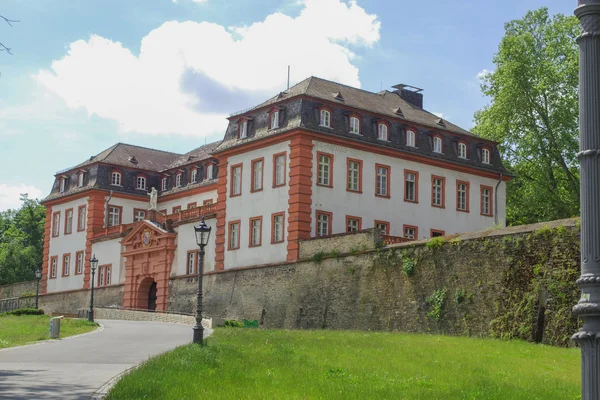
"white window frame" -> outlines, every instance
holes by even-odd
[[[58,257],[55,257],[51,259],[50,276],[52,278],[56,278],[57,276],[57,269]]]
[[[326,127],[331,128],[331,115],[330,111],[323,109],[324,110],[320,110],[320,116],[319,125],[323,127]]]
[[[197,179],[197,173],[198,169],[196,168],[195,168],[191,170],[191,183],[195,183]]]
[[[121,181],[122,183],[122,176],[120,172],[112,172],[111,175],[111,182],[110,184],[114,186],[122,186]]]
[[[81,274],[83,272],[84,264],[84,254],[83,252],[79,252],[77,255],[76,265],[76,269],[75,273],[77,274]]]
[[[444,187],[443,180],[440,178],[433,178],[433,183],[432,181],[433,189],[433,193],[432,204],[439,207],[442,207],[443,203],[443,185]]]
[[[230,232],[229,241],[229,248],[232,249],[236,249],[240,248],[240,222],[236,222],[229,225]]]
[[[252,163],[253,171],[253,191],[258,191],[263,189],[263,160],[258,160]]]
[[[349,120],[349,132],[355,134],[360,134],[360,122],[359,118],[352,116],[351,116]]]
[[[279,128],[279,111],[274,111],[271,115],[270,119],[271,118],[270,122],[271,124],[270,129],[275,129]]]
[[[467,211],[467,195],[468,187],[466,183],[459,183],[457,186],[457,209],[461,211]],[[461,208],[461,202],[463,206]]]
[[[329,224],[331,223],[329,214],[319,213],[317,219],[317,236],[320,237],[324,237],[329,236]]]
[[[178,173],[176,176],[176,187],[181,187],[182,185],[182,175],[183,175],[182,173]]]
[[[99,288],[100,287],[105,285],[104,279],[105,275],[105,266],[101,266],[100,268],[99,266],[98,284]]]
[[[73,209],[69,209],[65,211],[65,234],[72,234],[73,220],[74,213]]]
[[[415,239],[416,232],[415,228],[411,227],[406,227],[404,230],[404,237],[408,239]]]
[[[63,276],[69,276],[70,274],[70,255],[64,255],[63,258],[63,268],[62,272]]]
[[[57,237],[60,233],[60,213],[55,213],[57,214],[53,214],[53,222],[52,220],[53,226],[52,225],[53,230],[53,236]]]
[[[483,148],[482,151],[482,163],[486,164],[490,164],[490,153],[489,149],[485,148]]]
[[[281,215],[275,215],[273,218],[273,230],[274,228],[273,237],[273,242],[283,242],[284,239],[283,234],[284,214],[279,214]]]
[[[141,221],[145,219],[145,211],[143,210],[134,210],[134,222],[137,222]]]
[[[351,191],[357,192],[361,189],[360,186],[360,174],[361,170],[360,163],[357,161],[352,160],[348,162],[348,166],[347,175],[348,173],[347,189]]]
[[[441,137],[437,136],[434,136],[433,139],[433,151],[437,153],[442,153],[442,141]]]
[[[248,122],[249,121],[245,120],[241,122],[239,127],[238,138],[241,139],[246,138],[247,136],[247,128]]]
[[[190,252],[188,253],[187,266],[187,271],[188,275],[194,274],[195,273],[196,265],[196,252]]]
[[[389,141],[388,127],[386,124],[382,123],[378,123],[378,139],[381,140],[385,141]]]
[[[59,192],[61,193],[65,192],[66,180],[65,178],[60,178],[59,187]]]
[[[406,133],[406,145],[412,147],[416,147],[416,134],[415,132],[411,130],[407,130]]]
[[[408,201],[416,201],[416,174],[415,174],[411,172],[407,172],[405,175],[405,199]]]
[[[251,230],[252,234],[251,241],[252,246],[261,246],[261,242],[262,220],[260,218],[256,218],[251,221]]]
[[[146,190],[146,178],[141,176],[138,176],[136,179],[136,189],[141,190]]]
[[[121,219],[121,209],[118,207],[113,206],[109,206],[108,222],[108,226],[115,226],[120,225]]]
[[[354,218],[348,218],[347,221],[347,233],[356,232],[359,230],[360,221],[358,219]]]
[[[111,284],[111,274],[112,266],[106,266],[105,269],[105,286],[107,286]]]
[[[168,182],[166,177],[161,179],[161,189],[162,191],[166,191],[167,189],[167,182]]]
[[[331,186],[331,162],[332,157],[328,155],[320,154],[318,162],[318,181],[319,185],[327,186]]]
[[[83,187],[84,181],[84,172],[80,172],[78,175],[78,187]]]
[[[481,214],[488,215],[492,214],[491,213],[491,190],[488,188],[482,188],[481,191]]]
[[[83,206],[85,207],[79,207],[78,210],[78,231],[82,231],[85,230],[86,222],[86,213],[87,207]]]
[[[388,229],[388,225],[387,224],[377,223],[375,224],[375,228],[376,228],[383,232],[382,234],[387,235],[389,235]]]
[[[458,145],[458,157],[463,159],[467,159],[467,146],[465,143],[461,142],[459,142]]]
[[[276,186],[283,185],[285,182],[285,174],[286,156],[287,155],[283,154],[276,157],[275,162],[276,173],[275,176],[275,184]]]
[[[232,169],[232,195],[241,195],[242,173],[242,168],[241,166],[237,166]]]
[[[376,195],[385,197],[388,196],[388,176],[389,168],[384,167],[380,166],[376,166]]]

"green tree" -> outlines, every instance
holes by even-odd
[[[27,195],[21,195],[22,207],[18,210],[8,210],[0,213],[0,285],[35,279],[35,270],[40,266],[42,261],[45,218],[45,208],[36,200],[29,199]]]
[[[507,223],[514,225],[570,217],[579,214],[579,171],[576,156],[578,149],[578,51],[575,39],[580,33],[577,17],[567,17],[561,14],[549,16],[547,8],[527,12],[523,19],[511,21],[505,24],[505,34],[494,57],[495,71],[484,74],[481,85],[482,93],[490,98],[490,104],[475,114],[475,134],[501,142],[500,149],[507,166],[517,176],[507,185]]]

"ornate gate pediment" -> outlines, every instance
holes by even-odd
[[[159,250],[166,248],[174,248],[176,235],[175,233],[171,233],[152,223],[144,220],[139,222],[137,226],[121,241],[121,245],[125,247],[122,256],[150,251]]]

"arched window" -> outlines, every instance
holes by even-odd
[[[136,189],[141,190],[146,190],[146,178],[142,176],[138,176],[136,179]]]
[[[193,168],[191,171],[191,182],[194,183],[197,181],[198,168]]]
[[[66,180],[64,177],[60,179],[59,186],[59,192],[61,192],[61,193],[65,191],[65,186]]]
[[[277,129],[279,126],[279,111],[275,111],[271,113],[270,122],[270,128],[273,129]]]
[[[407,130],[406,133],[406,145],[408,146],[415,147],[415,132],[411,130]]]
[[[437,136],[436,135],[433,139],[433,151],[437,153],[442,153],[442,141],[441,137]]]
[[[482,151],[482,163],[489,164],[490,164],[490,153],[489,149],[485,148],[483,148]]]
[[[378,139],[388,141],[388,129],[387,125],[383,123],[379,123],[378,126]]]
[[[180,173],[176,175],[176,187],[180,187],[182,183],[182,174]]]
[[[462,142],[459,142],[458,145],[458,157],[461,158],[466,159],[467,157],[467,147],[466,143]]]
[[[161,179],[161,189],[162,191],[166,191],[167,189],[167,178],[165,177]]]
[[[247,120],[243,120],[238,123],[238,138],[242,139],[247,137]]]
[[[355,117],[350,117],[349,124],[349,132],[352,133],[356,134],[360,134],[360,122],[359,118]]]
[[[320,111],[320,120],[319,125],[322,126],[327,127],[331,127],[331,115],[329,111],[324,109]]]
[[[111,185],[120,186],[121,186],[121,173],[117,172],[112,172],[111,177]]]

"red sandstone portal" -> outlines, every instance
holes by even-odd
[[[144,310],[153,309],[160,311],[166,311],[168,294],[168,282],[176,247],[175,240],[177,235],[166,231],[146,221],[142,221],[120,242],[124,249],[121,254],[125,259],[125,283],[123,304],[124,308],[140,309]]]

